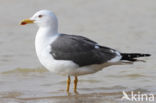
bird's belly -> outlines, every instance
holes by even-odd
[[[51,72],[62,75],[68,75],[73,76],[78,75],[76,76],[81,75],[82,75],[94,73],[100,70],[102,70],[102,68],[108,66],[104,64],[98,65],[93,65],[80,67],[71,61],[63,60],[55,60],[52,56],[51,58],[47,57],[44,57],[45,59],[40,60],[41,64],[44,66]]]
[[[41,53],[43,54],[39,54],[38,57],[41,64],[47,69],[51,72],[52,72],[63,75],[68,75],[77,69],[75,68],[78,68],[78,64],[77,66],[74,62],[66,60],[58,60],[54,59],[52,55],[48,52],[44,51],[44,52]]]
[[[94,73],[102,69],[102,68],[107,66],[107,64],[99,64],[95,65],[97,64],[86,66],[80,67],[75,63],[73,61],[67,60],[58,60],[54,59],[52,55],[50,54],[49,50],[44,49],[44,51],[39,51],[41,52],[37,53],[37,55],[41,64],[51,72],[52,72],[63,75],[82,75]]]

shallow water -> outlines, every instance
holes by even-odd
[[[134,91],[144,93],[151,93],[156,94],[156,62],[156,48],[155,46],[156,42],[155,38],[156,38],[156,1],[154,0],[147,1],[147,0],[109,0],[101,0],[95,1],[85,0],[74,1],[70,0],[66,1],[58,0],[30,0],[32,1],[16,0],[12,1],[6,0],[1,0],[0,7],[1,16],[0,17],[1,21],[0,26],[0,75],[0,103],[68,103],[72,102],[77,103],[121,103],[122,92],[123,90],[129,92]],[[69,96],[65,91],[67,77],[60,76],[49,72],[41,66],[35,53],[34,44],[34,40],[37,29],[35,25],[20,26],[19,24],[20,20],[32,16],[36,11],[41,9],[49,9],[55,12],[59,20],[60,32],[86,36],[98,42],[99,44],[104,45],[126,52],[140,52],[152,54],[152,57],[146,58],[141,58],[147,62],[137,62],[130,65],[114,66],[106,68],[101,71],[94,74],[79,77],[79,81],[78,88],[79,94],[73,94],[73,83],[71,87],[71,93]]]

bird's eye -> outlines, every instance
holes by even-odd
[[[41,18],[44,16],[42,15],[37,16],[40,18]]]

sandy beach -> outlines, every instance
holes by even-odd
[[[156,0],[83,0],[79,0],[75,1],[71,0],[33,0],[29,1],[23,0],[1,0],[0,5],[0,10],[1,14],[0,19],[1,20],[0,27],[0,99],[0,103],[138,103],[134,101],[121,101],[121,97],[123,96],[122,91],[126,91],[130,94],[131,91],[156,94],[156,62],[156,23]],[[152,54],[152,56],[148,58],[141,58],[147,62],[137,62],[131,65],[112,66],[104,69],[101,71],[94,74],[82,76],[79,77],[79,81],[78,88],[79,94],[74,94],[71,87],[71,93],[69,97],[65,91],[67,77],[61,76],[48,72],[39,62],[35,52],[34,41],[38,27],[35,25],[20,26],[19,24],[21,20],[31,17],[35,12],[42,9],[47,9],[53,11],[57,15],[59,22],[59,30],[61,33],[65,33],[85,36],[97,42],[102,45],[114,48],[122,52],[135,52]],[[149,103],[144,101],[140,103]]]

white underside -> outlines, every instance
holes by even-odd
[[[88,66],[80,67],[73,62],[72,61],[62,60],[55,60],[50,54],[45,51],[45,53],[43,53],[42,58],[40,55],[39,59],[42,64],[50,71],[58,74],[65,75],[81,75],[88,74],[96,72],[100,70],[104,67],[108,65],[108,64],[92,65]]]
[[[81,75],[94,73],[100,70],[103,70],[101,69],[107,66],[112,65],[113,65],[113,62],[115,62],[119,61],[121,57],[120,56],[115,58],[111,61],[111,59],[109,63],[100,64],[96,64],[82,67],[79,67],[78,65],[71,61],[67,60],[55,60],[50,53],[51,49],[50,45],[59,35],[59,34],[51,36],[52,35],[47,35],[42,33],[44,32],[47,33],[44,30],[40,29],[37,34],[36,36],[35,43],[36,50],[38,58],[42,65],[50,71],[58,74],[65,75],[70,75],[72,76],[77,75]]]
[[[43,66],[45,66],[49,71],[62,75],[81,75],[94,73],[98,71],[107,66],[109,65],[105,63],[103,64],[97,64],[88,66],[80,67],[78,65],[71,61],[67,60],[55,60],[50,53],[50,46],[48,45],[42,52],[38,53],[37,52],[39,60]]]

